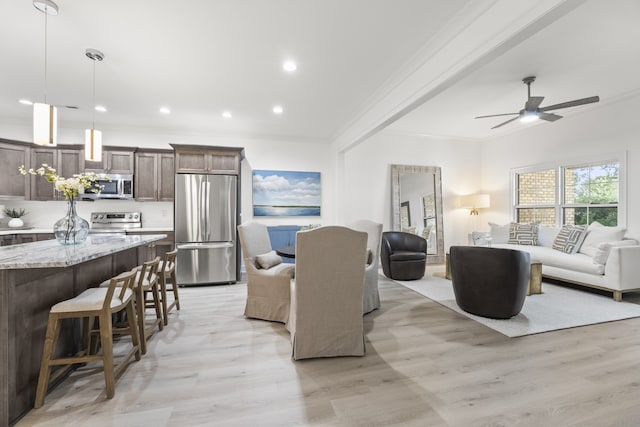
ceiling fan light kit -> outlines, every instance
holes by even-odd
[[[527,100],[523,109],[518,112],[478,116],[474,119],[495,117],[512,115],[517,117],[512,118],[493,127],[490,129],[495,129],[503,126],[518,119],[523,123],[528,123],[536,121],[540,119],[551,122],[556,121],[564,117],[553,113],[546,112],[548,111],[578,106],[592,103],[599,102],[599,96],[594,96],[565,102],[540,108],[540,105],[545,97],[537,96],[531,96],[530,86],[535,80],[536,76],[530,76],[523,79],[523,83],[527,85]]]

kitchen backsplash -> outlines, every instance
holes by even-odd
[[[173,227],[173,202],[141,202],[122,200],[98,200],[96,201],[80,201],[76,203],[77,212],[81,217],[89,221],[92,212],[122,212],[137,211],[142,212],[142,228],[158,228]],[[24,208],[28,213],[22,218],[26,227],[43,228],[51,228],[56,221],[66,214],[67,201],[33,201],[11,200],[0,200],[0,206],[19,209]],[[6,226],[9,218],[0,218],[0,226]]]

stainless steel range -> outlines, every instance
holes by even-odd
[[[128,230],[140,229],[142,225],[142,217],[141,212],[92,212],[91,217],[91,224],[90,233],[124,233]]]

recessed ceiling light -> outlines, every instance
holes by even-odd
[[[171,113],[170,109],[167,107],[161,107],[159,111],[160,113],[165,114],[167,115]]]
[[[225,111],[222,113],[222,117],[226,119],[231,119],[232,117],[232,113],[229,111]]]
[[[96,111],[101,112],[106,112],[107,110],[107,108],[101,105],[97,105],[94,107]]]
[[[18,102],[23,105],[29,105],[27,106],[33,105],[33,102],[27,99],[20,99]]]
[[[283,63],[283,69],[288,72],[293,72],[297,70],[297,63],[291,60],[288,60]]]
[[[283,107],[280,105],[274,105],[272,109],[273,113],[276,114],[282,114],[283,112]]]

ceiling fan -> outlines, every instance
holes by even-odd
[[[594,103],[599,101],[599,96],[594,96],[561,103],[540,108],[540,105],[545,97],[537,96],[531,96],[530,86],[535,80],[536,76],[530,76],[523,79],[523,83],[527,85],[528,98],[523,109],[518,112],[479,116],[474,119],[514,115],[517,116],[493,127],[490,129],[495,129],[511,122],[519,118],[523,122],[531,122],[540,119],[553,122],[563,117],[553,113],[546,113],[548,111]]]

